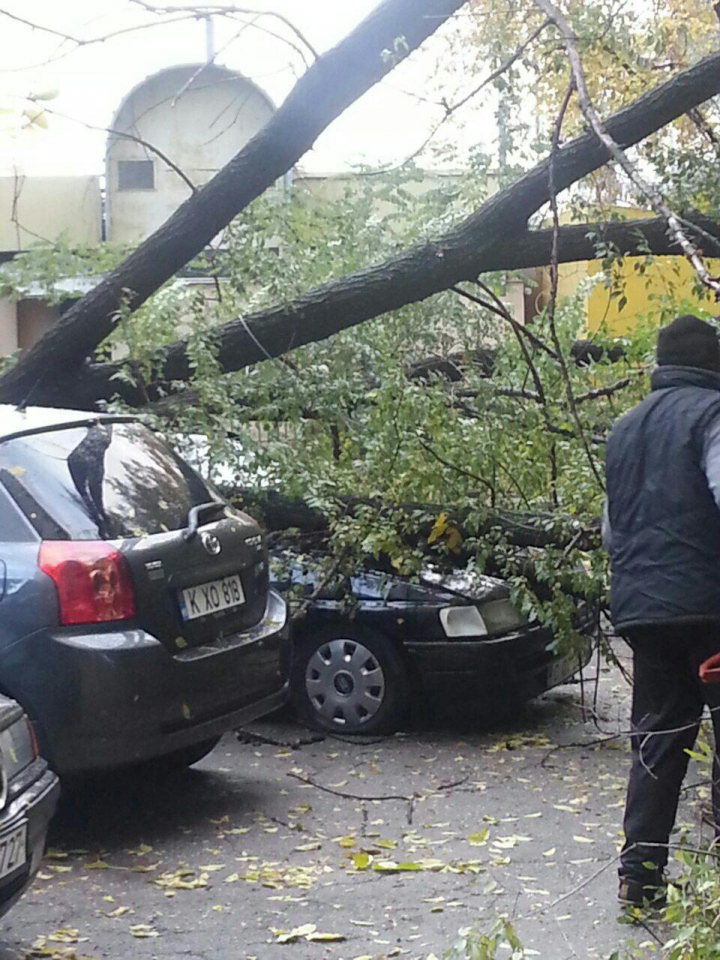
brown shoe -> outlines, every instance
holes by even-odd
[[[641,881],[628,878],[621,878],[619,887],[618,900],[623,906],[641,909],[648,909],[661,910],[665,908],[667,900],[666,882],[662,879]]]

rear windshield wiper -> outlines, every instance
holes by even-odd
[[[202,522],[207,522],[216,514],[224,513],[226,504],[221,501],[211,501],[194,506],[189,510],[188,517],[188,524],[183,534],[185,541],[189,542],[197,535],[198,529]]]

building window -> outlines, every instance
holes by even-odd
[[[152,160],[118,160],[118,187],[119,191],[136,190],[151,190],[155,188],[154,173],[154,164]]]

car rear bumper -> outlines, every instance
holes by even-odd
[[[271,590],[263,619],[250,629],[201,646],[171,652],[148,633],[139,628],[69,628],[39,632],[0,653],[0,679],[12,696],[22,703],[34,723],[43,753],[61,775],[103,770],[139,762],[209,739],[274,710],[287,701],[289,690],[290,646],[286,604]]]
[[[461,705],[488,706],[531,699],[569,679],[589,660],[592,648],[589,638],[582,653],[559,657],[547,648],[553,639],[551,629],[538,627],[494,639],[474,638],[451,640],[406,642],[405,647],[422,681],[425,693],[433,699],[437,697]]]
[[[59,780],[43,760],[37,760],[22,772],[11,786],[11,799],[0,817],[0,835],[11,832],[26,821],[27,825],[27,862],[15,872],[0,880],[0,916],[4,915],[26,890],[40,866],[44,852],[48,828],[57,805],[60,789]]]

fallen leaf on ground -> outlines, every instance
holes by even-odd
[[[173,873],[164,873],[153,879],[153,883],[161,888],[172,889],[189,890],[208,887],[208,882],[207,874],[202,873],[197,877],[194,870],[184,869],[179,869]]]
[[[380,861],[373,863],[372,868],[374,871],[387,873],[408,872],[415,872],[422,871],[423,867],[419,863],[410,861],[398,863],[390,860],[385,861]]]
[[[130,855],[140,857],[145,856],[153,850],[152,846],[142,843],[137,847],[132,849],[128,849],[126,852]]]
[[[126,906],[121,906],[110,912],[106,913],[106,916],[110,918],[118,918],[131,911],[131,908]]]
[[[273,934],[275,935],[276,939],[279,944],[286,944],[295,942],[301,939],[305,939],[308,935],[314,933],[317,928],[315,924],[306,924],[287,931],[276,929],[272,929]]]
[[[77,943],[81,941],[79,930],[74,928],[61,928],[46,937],[49,942],[69,943]],[[81,938],[85,940],[88,938]]]
[[[390,840],[379,840],[375,845],[379,847],[385,849],[395,849],[397,846],[397,842]]]
[[[332,933],[326,933],[318,931],[315,924],[305,924],[289,931],[285,931],[276,929],[272,929],[272,933],[275,935],[277,944],[288,944],[303,940],[307,942],[342,942],[346,939],[344,935]]]
[[[136,925],[131,925],[129,929],[132,936],[139,939],[155,938],[159,937],[159,933],[151,926],[146,924],[134,924]]]
[[[489,835],[489,831],[487,828],[483,828],[482,830],[476,833],[469,835],[467,839],[472,846],[481,846],[486,844]]]

